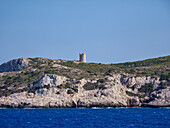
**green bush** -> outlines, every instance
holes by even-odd
[[[138,96],[138,95],[128,91],[126,91],[126,94],[130,96]]]
[[[44,84],[44,88],[49,89],[50,87],[51,86],[45,85]]]
[[[66,83],[64,87],[67,88],[71,88],[69,83]]]
[[[161,74],[160,79],[161,80],[165,80],[169,81],[170,75],[168,74]]]
[[[159,94],[161,94],[161,91],[156,92]]]
[[[100,79],[96,81],[99,83],[104,83],[106,81],[104,79]]]
[[[128,91],[126,91],[126,94],[129,96],[136,96],[140,98],[144,98],[146,95],[147,94],[142,95],[133,93]]]
[[[151,83],[147,83],[149,84],[142,85],[140,89],[139,90],[138,88],[139,92],[143,92],[147,93],[153,91],[153,84]]]
[[[99,85],[99,89],[103,89],[101,90],[108,89],[104,86],[106,85]]]
[[[69,89],[67,92],[67,94],[73,94],[73,91]]]
[[[60,94],[59,90],[56,94]]]
[[[157,89],[157,90],[161,89],[165,89],[169,84],[170,86],[170,82],[161,82],[158,88]]]
[[[97,89],[98,85],[97,83],[87,83],[82,87],[86,90],[92,90]]]
[[[78,92],[78,89],[76,88],[71,88],[76,92]]]
[[[63,85],[61,84],[56,87],[61,89]]]

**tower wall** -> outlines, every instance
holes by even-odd
[[[79,61],[82,62],[86,62],[86,54],[84,53],[80,53],[79,56]]]

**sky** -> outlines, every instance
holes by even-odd
[[[19,58],[40,57],[55,59],[74,60],[79,60],[79,53],[87,53],[87,62],[104,63],[115,63],[141,60],[156,57],[170,55],[170,0],[0,0],[0,64],[1,64],[10,60]]]

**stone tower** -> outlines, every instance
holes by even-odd
[[[86,53],[80,53],[79,56],[79,62],[84,62],[85,64],[86,60]]]

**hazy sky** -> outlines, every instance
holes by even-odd
[[[87,55],[87,61],[90,62],[113,63],[140,60],[148,58],[170,55],[170,0],[0,0],[0,64],[9,60],[22,57],[26,58],[31,57],[42,57],[56,59],[77,60],[80,52],[85,52]]]

